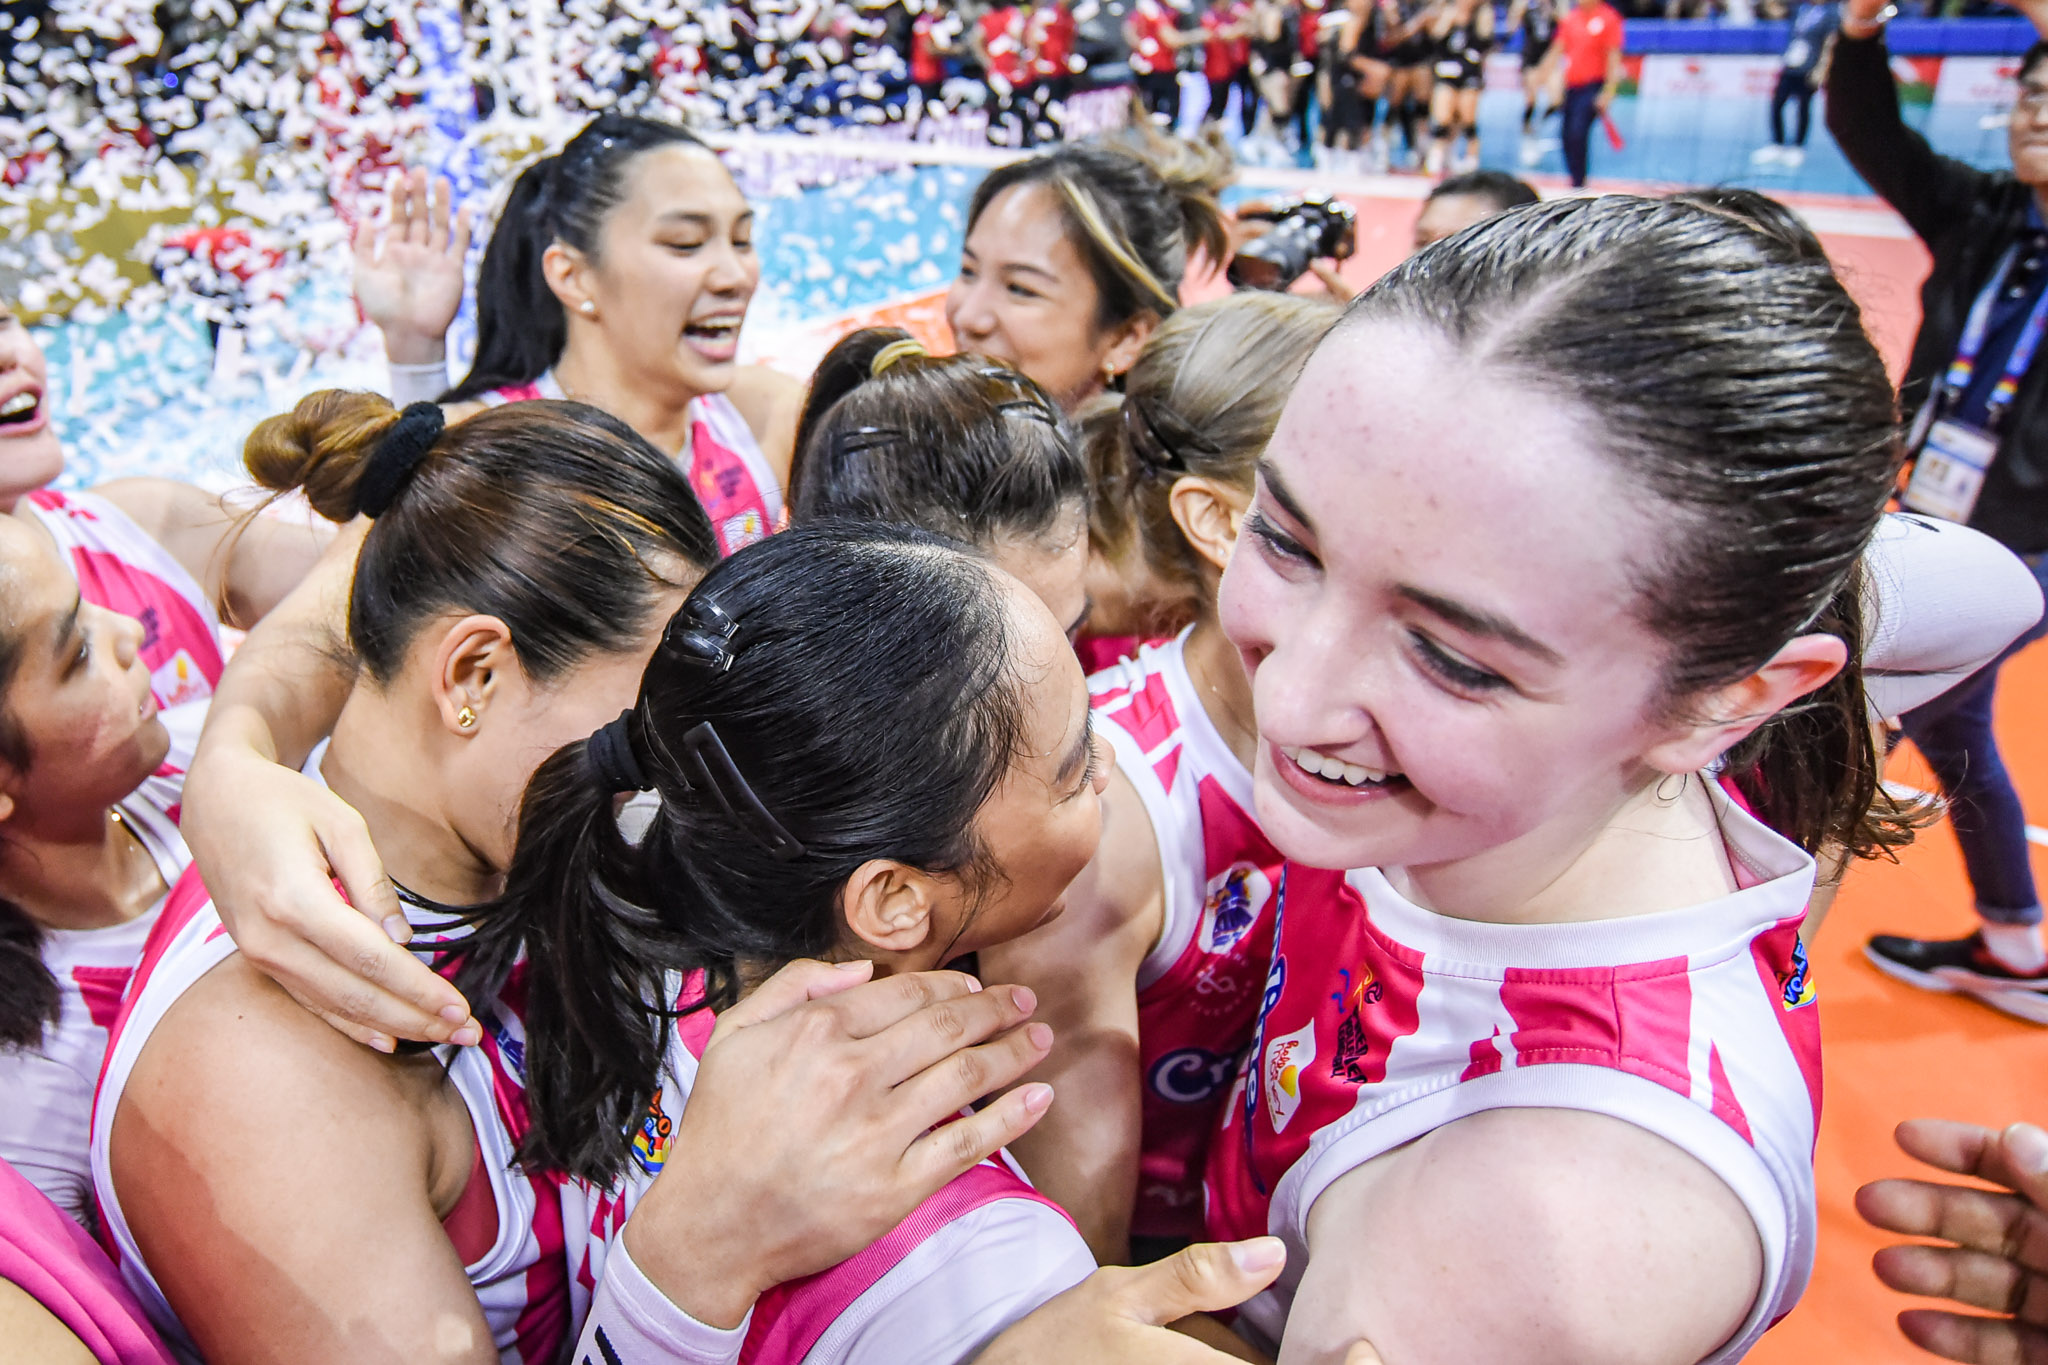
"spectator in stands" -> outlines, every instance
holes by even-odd
[[[1832,0],[1816,0],[1800,5],[1792,17],[1790,35],[1770,105],[1771,143],[1753,153],[1752,162],[1761,166],[1775,162],[1795,169],[1803,163],[1814,93],[1825,84],[1840,19],[1839,5]],[[1787,105],[1797,103],[1794,135],[1788,143],[1784,116]]]
[[[1564,155],[1573,186],[1584,186],[1588,174],[1590,137],[1594,124],[1608,110],[1623,78],[1624,20],[1606,0],[1577,0],[1559,23],[1556,42],[1562,54],[1565,90],[1562,139]]]
[[[2036,43],[2022,58],[2008,137],[2012,171],[1986,172],[1938,154],[1903,122],[1884,36],[1885,0],[1846,0],[1827,84],[1826,124],[1850,163],[1926,243],[1935,261],[1921,293],[1923,317],[1901,392],[1901,408],[1911,421],[1912,476],[1903,500],[1908,509],[1968,524],[2005,543],[2048,582],[2048,361],[2036,358],[2048,312],[2048,40]],[[2016,1016],[2048,1024],[2048,950],[2042,939],[2043,906],[2030,868],[2025,816],[1993,735],[1993,700],[1999,667],[2010,654],[2048,630],[2038,624],[1999,659],[1934,702],[1906,714],[1902,722],[1941,782],[1974,891],[1981,927],[1965,939],[1927,940],[1881,934],[1866,949],[1878,968],[1903,981],[1935,991],[1963,991]],[[2028,0],[2020,6],[2048,37],[2048,0]]]

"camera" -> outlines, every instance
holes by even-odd
[[[1356,241],[1356,213],[1349,204],[1317,194],[1286,205],[1270,207],[1246,207],[1239,210],[1240,219],[1271,221],[1272,228],[1242,245],[1228,265],[1227,278],[1236,290],[1287,291],[1308,270],[1312,261],[1324,257],[1341,259],[1352,254]]]

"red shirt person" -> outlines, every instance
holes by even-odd
[[[1555,43],[1562,53],[1566,89],[1563,136],[1565,158],[1574,186],[1583,186],[1587,179],[1590,135],[1595,120],[1606,114],[1623,78],[1624,20],[1606,0],[1578,0],[1559,23]]]
[[[1029,12],[1028,37],[1034,77],[1041,81],[1065,80],[1076,74],[1073,62],[1078,26],[1067,0],[1044,0]]]

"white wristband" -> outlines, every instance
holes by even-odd
[[[449,386],[446,359],[440,361],[411,364],[390,363],[389,368],[390,396],[395,406],[402,408],[414,402],[435,401]]]
[[[575,1365],[639,1365],[643,1362],[674,1362],[678,1365],[734,1365],[739,1360],[752,1313],[733,1329],[717,1329],[701,1323],[667,1298],[634,1263],[622,1238],[616,1239],[606,1254],[604,1270],[574,1356]]]

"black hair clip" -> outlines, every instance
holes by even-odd
[[[831,444],[836,455],[841,458],[894,444],[904,439],[904,433],[898,429],[868,426],[835,432],[831,438]]]
[[[693,595],[673,617],[664,631],[663,648],[681,657],[721,673],[729,670],[734,660],[734,642],[740,626],[712,598]]]
[[[1126,396],[1122,405],[1122,422],[1131,448],[1148,470],[1180,474],[1189,472],[1184,459],[1162,436],[1143,400],[1133,396]]]
[[[683,737],[684,754],[692,761],[707,790],[733,823],[749,833],[780,861],[792,861],[805,855],[807,849],[776,819],[747,782],[712,724],[707,721],[692,727]]]

